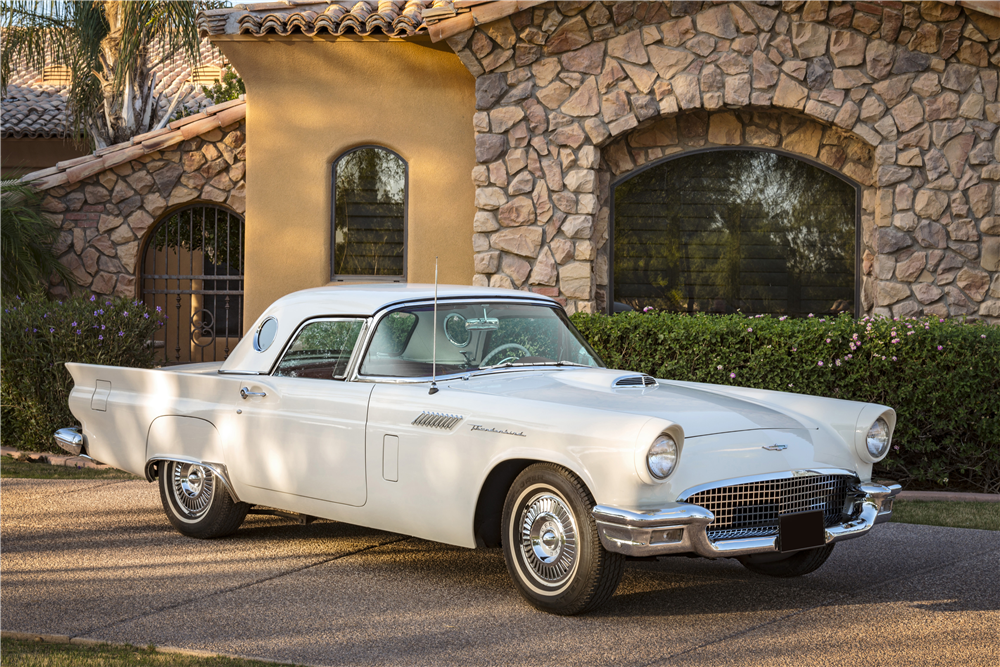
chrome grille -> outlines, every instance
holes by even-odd
[[[651,376],[643,374],[643,375],[628,376],[618,379],[615,383],[615,387],[641,387],[656,386],[657,384],[656,380]]]
[[[764,480],[704,490],[689,497],[685,501],[706,508],[715,515],[715,519],[707,528],[708,538],[714,540],[777,535],[779,515],[814,510],[823,510],[825,527],[842,523],[850,485],[856,482],[855,478],[845,475],[815,475],[811,476]]]
[[[431,412],[424,411],[410,424],[414,425],[444,430],[452,430],[465,418],[462,416]]]

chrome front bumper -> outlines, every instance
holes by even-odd
[[[778,552],[777,535],[712,541],[707,535],[706,528],[715,518],[711,511],[691,503],[675,502],[656,510],[632,510],[598,505],[592,510],[604,549],[626,555],[639,557],[691,553],[710,558],[738,557],[753,554]],[[899,484],[885,479],[857,485],[858,494],[851,520],[825,529],[825,540],[827,544],[863,536],[876,524],[890,521],[893,498],[902,490]]]

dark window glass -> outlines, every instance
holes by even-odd
[[[404,222],[405,206],[406,167],[402,160],[391,152],[376,148],[362,148],[346,154],[334,164],[334,191],[335,195],[333,255],[334,259],[333,277],[356,275],[402,277],[404,272],[405,228]]]
[[[300,331],[273,373],[277,376],[322,379],[343,379],[352,353],[363,325],[363,320],[324,320],[308,324]]]
[[[824,170],[791,157],[762,151],[712,151],[671,160],[640,173],[615,188],[614,253],[614,299],[638,309],[650,306],[668,311],[798,315],[855,312],[856,252],[856,189]]]
[[[430,377],[434,371],[440,376],[499,366],[565,365],[602,366],[602,362],[560,310],[546,306],[499,303],[441,303],[435,321],[433,305],[407,306],[389,314],[378,323],[360,370],[360,375],[400,377]]]

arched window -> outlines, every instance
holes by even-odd
[[[790,315],[856,313],[858,279],[858,187],[818,165],[768,150],[707,150],[660,162],[628,178],[614,187],[614,233],[612,293],[615,301],[640,309],[649,306],[669,311]]]
[[[405,280],[407,166],[405,162],[393,152],[379,147],[361,147],[343,155],[333,164],[333,215],[331,280],[340,280],[362,277],[378,277],[396,280]]]

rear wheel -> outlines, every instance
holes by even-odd
[[[564,468],[551,464],[543,463],[530,466],[517,477],[507,495],[502,520],[504,553],[508,569],[517,589],[526,600],[540,610],[563,615],[572,615],[592,610],[605,602],[614,594],[623,573],[624,556],[604,550],[592,514],[594,501],[584,485]]]
[[[244,520],[251,505],[241,502],[234,502],[221,481],[209,468],[193,463],[166,461],[159,464],[159,485],[161,501],[171,525],[184,535],[199,538],[213,538],[228,535],[236,531]]]
[[[772,554],[744,556],[738,560],[749,570],[756,573],[775,577],[788,578],[801,576],[811,573],[823,565],[833,551],[834,543],[822,547],[800,551],[782,558],[776,558]]]

